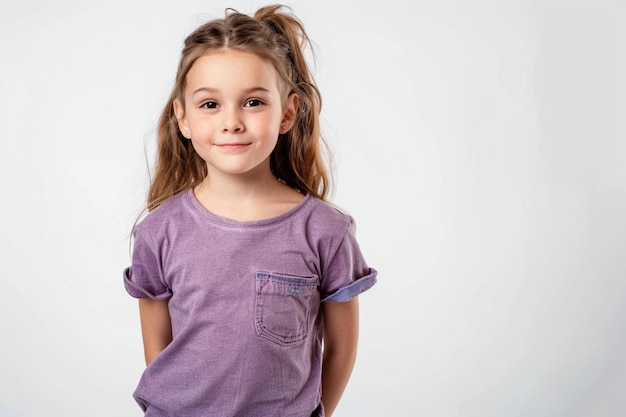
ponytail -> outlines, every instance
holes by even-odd
[[[282,38],[286,40],[288,50],[284,67],[288,70],[283,76],[289,80],[290,89],[289,94],[295,93],[298,97],[298,107],[295,123],[291,130],[280,137],[277,145],[271,157],[270,165],[275,175],[293,187],[310,193],[322,199],[327,197],[330,186],[330,178],[327,167],[327,160],[330,156],[327,146],[321,135],[319,118],[322,104],[321,96],[310,71],[303,52],[306,47],[313,48],[301,21],[291,14],[279,12],[284,6],[274,5],[259,9],[253,17],[265,23]]]

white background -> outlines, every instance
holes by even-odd
[[[379,284],[361,297],[362,327],[359,360],[337,416],[626,416],[626,99],[626,7],[622,1],[588,1],[406,0],[393,2],[305,0],[288,3],[304,22],[317,47],[316,75],[324,98],[323,129],[335,153],[337,185],[333,200],[357,218],[359,240],[369,262],[380,271]],[[231,6],[249,14],[265,3],[254,1],[0,1],[0,416],[141,416],[131,394],[144,367],[136,301],[125,294],[120,272],[130,262],[128,234],[144,200],[148,178],[144,154],[153,155],[155,124],[171,87],[182,41],[196,26]]]

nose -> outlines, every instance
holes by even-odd
[[[223,133],[240,133],[244,131],[244,124],[240,113],[238,109],[231,109],[229,110],[224,110],[221,129]]]

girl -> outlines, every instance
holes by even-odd
[[[131,296],[139,298],[141,325],[147,367],[133,395],[147,416],[222,417],[331,416],[351,375],[355,358],[358,328],[357,295],[376,283],[376,271],[368,267],[355,240],[353,220],[324,201],[328,191],[328,174],[322,159],[319,127],[320,97],[301,49],[309,41],[299,20],[276,5],[259,9],[253,17],[230,11],[224,19],[210,21],[193,32],[185,41],[173,91],[160,119],[158,130],[158,155],[147,203],[149,214],[135,227],[132,265],[124,271],[125,287]]]

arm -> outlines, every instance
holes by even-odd
[[[146,365],[149,365],[169,344],[172,340],[172,334],[171,323],[168,306],[168,300],[154,300],[147,298],[139,299],[140,317]]]
[[[324,319],[324,347],[322,371],[322,401],[326,416],[331,417],[342,395],[350,377],[355,363],[358,338],[358,301],[356,297],[346,302],[326,302],[322,304]]]

